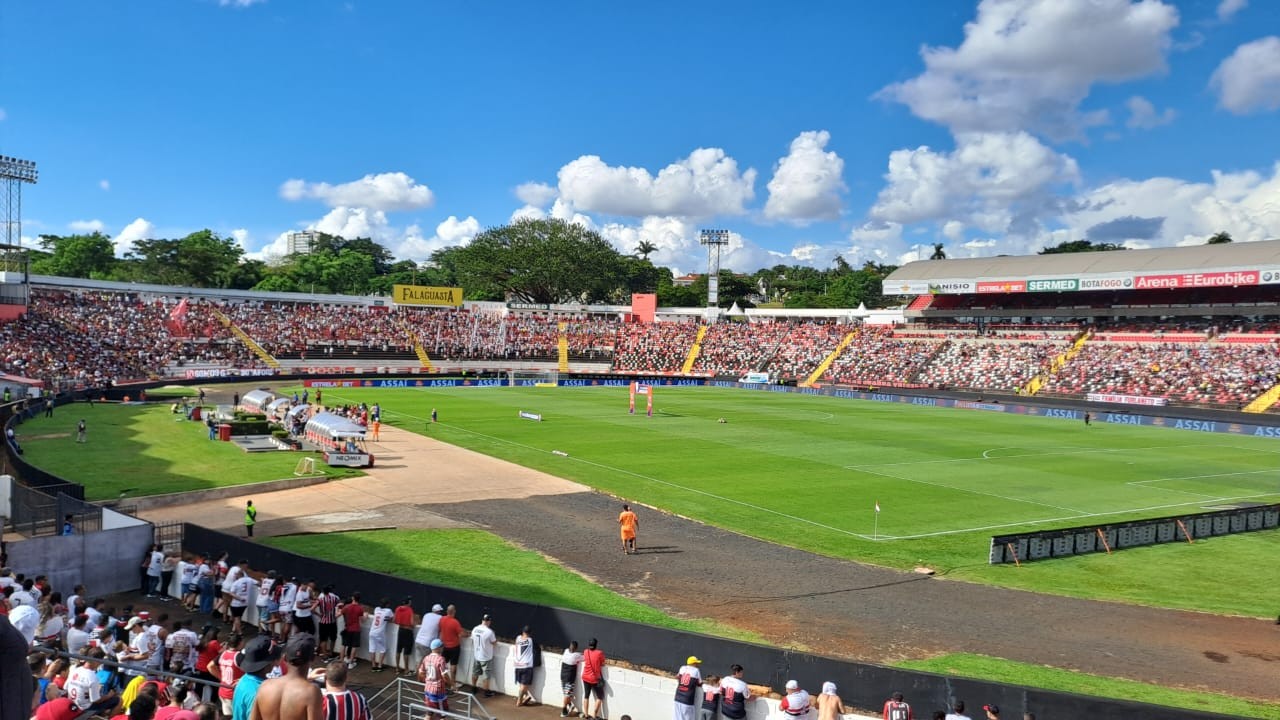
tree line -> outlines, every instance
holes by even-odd
[[[66,236],[42,235],[39,250],[32,250],[31,271],[38,274],[192,287],[357,295],[388,295],[395,284],[463,287],[467,299],[543,304],[580,303],[629,304],[632,293],[656,293],[662,307],[695,307],[705,305],[708,282],[704,273],[690,284],[678,284],[671,268],[653,264],[649,256],[659,248],[642,240],[631,253],[620,252],[595,231],[557,219],[524,219],[483,231],[467,245],[437,249],[426,263],[395,259],[389,249],[369,238],[348,239],[320,233],[310,253],[289,255],[268,261],[247,258],[239,242],[206,229],[178,238],[137,240],[123,258],[117,258],[111,237],[99,232]],[[791,308],[881,307],[901,301],[881,295],[881,281],[897,267],[868,260],[856,265],[837,255],[829,268],[781,264],[744,274],[722,269],[719,280],[719,305],[748,308],[761,304]],[[1051,254],[1124,249],[1122,245],[1079,240],[1044,248],[1040,254]],[[935,242],[930,260],[946,260],[945,245]],[[1230,243],[1231,236],[1224,232],[1211,237],[1209,244]]]

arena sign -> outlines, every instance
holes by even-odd
[[[1066,277],[968,278],[948,278],[928,280],[913,280],[883,284],[883,293],[894,295],[953,294],[1010,294],[1014,293],[1100,291],[1231,287],[1280,284],[1280,268],[1233,268],[1209,272],[1166,272],[1158,274],[1115,273],[1095,274],[1084,274],[1074,277]]]
[[[398,305],[441,306],[460,307],[463,303],[463,289],[454,287],[436,287],[394,284],[392,298],[394,303]]]

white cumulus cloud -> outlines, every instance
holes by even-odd
[[[224,7],[246,8],[259,3],[265,3],[267,0],[218,0],[219,6]]]
[[[122,256],[132,249],[134,242],[138,240],[151,239],[156,231],[155,225],[141,217],[138,217],[123,228],[114,238],[115,252],[117,256]]]
[[[641,241],[647,241],[658,247],[650,256],[650,260],[656,264],[670,267],[676,275],[707,271],[707,251],[698,241],[698,226],[689,219],[671,216],[647,216],[637,225],[618,223],[608,223],[599,228],[599,234],[622,253],[632,254]],[[745,272],[787,261],[788,255],[765,249],[736,232],[730,232],[728,245],[721,248],[721,268]]]
[[[544,208],[556,198],[557,192],[555,188],[545,183],[537,182],[528,182],[518,185],[515,189],[515,196],[526,205],[540,208]]]
[[[481,232],[480,222],[472,215],[462,220],[452,215],[437,225],[434,236],[425,238],[419,226],[413,225],[407,229],[403,240],[395,250],[396,257],[421,262],[427,260],[434,251],[448,247],[466,245]]]
[[[838,217],[842,206],[841,195],[847,188],[842,177],[845,162],[835,152],[825,150],[831,136],[827,130],[802,132],[791,144],[788,155],[779,160],[774,176],[767,185],[769,196],[764,209],[765,217],[774,220],[782,220],[803,226],[815,220],[830,220]]]
[[[1027,212],[1046,199],[1054,187],[1078,181],[1079,173],[1074,160],[1047,147],[1027,133],[986,133],[958,136],[956,149],[950,152],[935,151],[927,146],[891,152],[886,176],[887,186],[881,191],[870,213],[872,220],[901,225],[929,221],[956,220],[988,232],[1011,232]]]
[[[957,47],[924,47],[921,52],[926,69],[919,76],[883,89],[879,96],[906,104],[916,116],[944,125],[956,132],[979,132],[1029,130],[1057,139],[1081,136],[1083,129],[1109,121],[1106,111],[1081,112],[1080,105],[1094,84],[1126,81],[1165,70],[1165,57],[1171,45],[1170,33],[1180,20],[1176,7],[1157,0],[981,0],[975,19],[965,25],[963,42]]]
[[[104,191],[109,191],[111,187],[110,181],[106,179],[101,179],[98,184],[99,188]]]
[[[95,219],[91,220],[79,220],[73,221],[68,224],[68,228],[73,232],[78,233],[87,233],[102,232],[105,228],[105,224],[100,220]]]
[[[282,184],[279,191],[281,198],[294,201],[308,199],[318,199],[333,208],[364,208],[380,212],[413,210],[431,206],[434,202],[434,195],[428,186],[419,183],[402,171],[367,175],[358,180],[335,185],[323,182],[310,182],[300,179],[291,179]]]
[[[1260,111],[1272,111],[1280,108],[1280,36],[1269,36],[1239,46],[1232,54],[1221,63],[1212,75],[1211,86],[1217,94],[1220,106],[1235,114],[1244,114]]]
[[[231,231],[231,236],[241,248],[247,251],[250,240],[250,234],[248,230],[243,228],[238,228]]]
[[[1131,116],[1126,122],[1127,127],[1139,129],[1148,129],[1172,123],[1177,114],[1173,108],[1167,108],[1163,111],[1158,111],[1153,103],[1141,96],[1132,96],[1125,102]]]
[[[756,170],[750,169],[739,172],[737,161],[718,148],[698,148],[686,158],[667,166],[654,175],[644,168],[607,165],[599,156],[585,155],[563,166],[558,173],[558,201],[575,211],[629,217],[668,216],[692,218],[744,214],[746,203],[753,199]]]
[[[1230,21],[1234,16],[1248,5],[1248,0],[1221,0],[1216,11],[1219,21],[1226,22]]]

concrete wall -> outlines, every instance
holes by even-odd
[[[12,515],[12,486],[15,481],[12,475],[0,475],[0,532],[2,532],[3,526]]]
[[[12,542],[8,545],[10,567],[29,576],[40,574],[47,575],[54,586],[66,593],[77,584],[84,583],[93,597],[138,589],[138,566],[144,552],[153,540],[153,528],[147,522],[127,527],[117,527],[83,535],[34,537]]]

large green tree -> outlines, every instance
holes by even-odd
[[[437,264],[448,262],[456,269],[457,278],[470,297],[491,296],[498,292],[518,302],[539,303],[594,302],[614,298],[626,275],[620,253],[594,231],[575,224],[556,219],[520,219],[511,224],[486,230],[480,234],[467,246],[450,248],[435,253],[432,258]]]
[[[1233,242],[1232,236],[1227,231],[1221,231],[1216,233],[1209,238],[1206,244],[1228,244]]]
[[[31,269],[33,273],[67,277],[105,279],[109,277],[117,263],[114,253],[114,246],[110,237],[99,232],[88,234],[64,236],[46,235],[39,236],[39,243],[48,254],[33,261]]]

